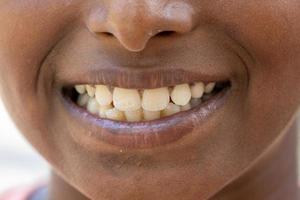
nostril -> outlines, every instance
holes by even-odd
[[[159,36],[163,37],[170,36],[176,33],[174,32],[176,31],[162,31],[158,33],[154,36]]]
[[[108,32],[102,32],[102,34],[109,37],[114,36],[112,33]]]

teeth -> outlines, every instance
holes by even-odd
[[[101,106],[100,104],[99,111],[99,116],[102,118],[106,118],[106,112],[114,107],[111,105]]]
[[[198,105],[202,102],[202,100],[198,98],[192,98],[190,102],[192,108],[193,107],[194,107]]]
[[[90,113],[94,114],[98,113],[99,107],[99,105],[95,98],[90,98],[87,104],[87,109]]]
[[[167,107],[162,111],[162,116],[169,116],[177,113],[180,112],[180,106],[177,105],[172,103],[169,103]]]
[[[111,93],[107,86],[103,85],[98,85],[96,86],[95,95],[96,99],[100,105],[104,106],[109,105],[112,103],[113,98]]]
[[[190,103],[186,104],[185,106],[181,106],[180,109],[182,111],[186,111],[191,109],[192,107]]]
[[[114,120],[123,121],[125,120],[124,112],[121,111],[116,108],[114,108],[107,110],[106,113],[105,112],[107,118],[110,119]]]
[[[95,93],[95,89],[96,90],[93,86],[89,85],[86,85],[86,89],[87,93],[90,97],[94,97]]]
[[[200,82],[198,82],[191,86],[191,92],[192,98],[200,98],[202,97],[204,93],[205,87],[204,83]]]
[[[137,109],[139,110],[131,111],[125,111],[125,114],[126,120],[130,122],[134,122],[141,121],[143,116],[142,109]]]
[[[158,111],[162,110],[166,108],[170,100],[169,93],[169,91],[167,87],[163,88],[153,89],[148,89],[144,90],[143,95],[142,106],[144,110],[151,111]]]
[[[88,102],[90,97],[86,94],[83,94],[79,95],[79,96],[77,100],[77,104],[80,106],[86,106]]]
[[[76,91],[80,94],[84,94],[86,91],[85,85],[76,85],[75,87]]]
[[[173,102],[177,105],[179,105],[183,106],[187,104],[190,101],[191,97],[191,92],[190,88],[188,84],[183,84],[175,86],[171,94],[171,98]]]
[[[216,83],[212,82],[205,85],[203,82],[197,82],[192,84],[180,84],[173,87],[167,87],[152,89],[136,90],[138,89],[128,89],[115,87],[115,88],[104,85],[76,85],[74,89],[78,92],[77,104],[82,107],[86,107],[87,111],[93,114],[98,114],[101,118],[105,118],[113,120],[133,122],[147,121],[159,119],[162,117],[170,116],[182,111],[187,111],[199,105],[210,98],[214,95],[212,92],[214,90]]]
[[[132,111],[137,110],[141,108],[141,99],[138,90],[132,89],[115,88],[113,94],[113,103],[116,108],[122,111]]]
[[[150,121],[151,120],[159,119],[160,117],[160,111],[151,111],[143,110],[144,120]]]
[[[210,83],[208,83],[205,87],[205,93],[211,93],[212,92],[214,88],[216,83],[214,82]]]

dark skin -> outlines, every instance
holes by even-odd
[[[296,116],[300,103],[300,2],[296,0],[279,1],[275,0],[257,1],[223,0],[219,1],[203,0],[178,1],[154,0],[94,0],[0,0],[0,95],[17,126],[28,140],[45,158],[54,167],[50,183],[48,200],[71,199],[146,199],[201,199],[249,199],[266,200],[285,199],[294,200],[298,199],[296,155]],[[167,147],[163,145],[158,148],[130,149],[120,152],[119,148],[106,144],[94,149],[92,140],[83,145],[71,136],[88,132],[80,122],[74,122],[62,104],[58,94],[64,81],[86,70],[98,70],[97,59],[102,62],[119,64],[117,70],[125,66],[127,70],[144,70],[146,63],[152,63],[148,68],[164,66],[168,63],[188,68],[197,67],[212,72],[222,71],[232,76],[233,83],[231,92],[224,106],[220,109],[205,124],[195,124],[196,128],[184,140],[180,140]],[[153,34],[161,31],[172,31],[173,34]],[[116,75],[116,84],[126,84]],[[93,67],[87,64],[94,62]]]

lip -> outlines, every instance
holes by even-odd
[[[151,69],[144,69],[136,68],[126,69],[115,67],[110,68],[105,68],[93,70],[94,69],[85,70],[84,72],[80,71],[75,71],[69,74],[68,78],[63,80],[59,82],[60,87],[65,87],[88,83],[92,85],[102,84],[117,87],[125,88],[144,89],[148,89],[173,86],[184,83],[192,83],[200,81],[200,80],[204,83],[206,83],[229,80],[230,74],[220,73],[214,73],[213,75],[193,70],[183,69]]]
[[[56,55],[52,57],[51,67],[55,69],[53,86],[62,100],[58,102],[61,114],[61,118],[64,122],[63,126],[73,131],[68,131],[75,143],[93,152],[113,152],[125,149],[146,150],[163,149],[173,146],[187,144],[192,140],[197,139],[199,132],[212,132],[216,130],[209,123],[223,115],[222,111],[227,109],[233,99],[237,98],[246,83],[247,77],[245,63],[242,54],[243,50],[233,41],[229,38],[203,32],[197,34],[197,41],[180,39],[170,45],[161,46],[160,40],[152,40],[153,44],[142,52],[136,53],[128,52],[114,46],[107,46],[82,32],[72,36],[72,43],[67,43],[62,47],[58,48]],[[132,123],[120,122],[98,118],[88,113],[85,109],[81,109],[71,101],[66,99],[61,92],[64,87],[68,88],[78,84],[102,84],[115,87],[141,89],[146,89],[164,87],[185,83],[191,83],[201,81],[205,83],[212,82],[227,81],[231,82],[231,89],[217,95],[208,101],[188,111],[179,113],[169,117],[149,122]],[[185,48],[189,43],[192,48]],[[81,38],[85,38],[84,43]]]
[[[88,111],[76,105],[71,99],[66,97],[62,92],[58,93],[65,107],[75,122],[83,126],[85,131],[84,132],[78,131],[71,133],[74,140],[91,149],[103,146],[103,143],[107,144],[113,147],[124,149],[142,149],[158,147],[164,145],[175,143],[187,136],[197,127],[201,126],[201,123],[204,123],[208,121],[210,116],[217,112],[225,103],[228,96],[229,96],[231,87],[225,87],[222,91],[211,97],[211,98],[190,110],[181,112],[174,115],[156,120],[143,122],[123,122],[100,118],[88,113]]]

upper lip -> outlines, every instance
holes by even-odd
[[[185,69],[145,69],[141,70],[123,69],[109,68],[101,69],[97,68],[97,70],[90,70],[84,71],[79,74],[77,72],[71,73],[67,76],[69,76],[68,80],[64,80],[61,84],[64,86],[72,86],[78,84],[101,84],[125,88],[145,89],[158,88],[163,87],[172,86],[184,83],[192,83],[201,81],[205,83],[222,81],[226,81],[230,79],[229,75],[223,74],[213,74],[213,75],[195,71],[189,71]]]
[[[234,76],[238,68],[244,67],[244,62],[239,55],[240,54],[231,39],[219,34],[209,34],[205,32],[198,33],[197,37],[197,41],[190,40],[186,41],[184,37],[170,38],[162,43],[158,38],[149,43],[147,49],[141,52],[129,52],[115,46],[107,46],[105,42],[101,43],[98,39],[91,37],[87,31],[82,31],[71,36],[73,43],[68,43],[63,48],[63,56],[58,56],[52,57],[54,60],[55,75],[54,79],[59,86],[82,84],[104,84],[118,87],[142,89],[147,88],[156,88],[175,85],[183,83],[191,83],[199,81],[210,82],[229,80]],[[84,43],[81,38],[85,38]],[[82,42],[76,46],[78,42]]]

